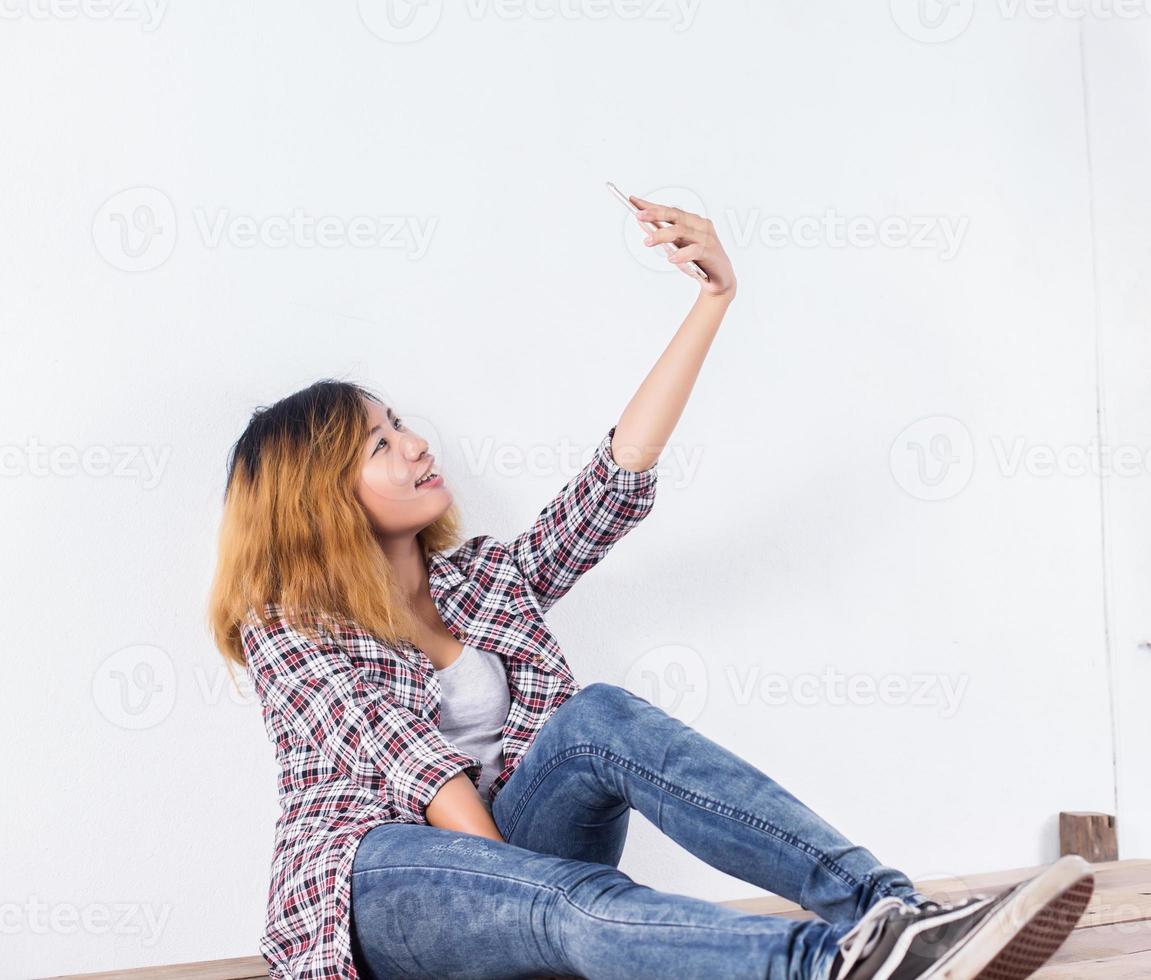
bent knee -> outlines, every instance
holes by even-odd
[[[600,721],[609,724],[614,721],[620,721],[632,715],[647,703],[628,689],[616,684],[600,681],[584,686],[579,693],[585,709],[596,714]]]

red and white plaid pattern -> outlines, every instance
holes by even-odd
[[[463,770],[478,787],[481,761],[461,752],[438,732],[441,691],[435,670],[424,654],[409,643],[397,649],[358,629],[329,632],[320,646],[284,622],[275,603],[267,606],[270,626],[249,616],[241,631],[248,667],[280,769],[278,784],[281,812],[276,824],[265,931],[259,943],[273,980],[359,980],[352,956],[350,928],[351,872],[356,847],[368,829],[387,822],[426,823],[425,808],[445,781]],[[493,801],[552,712],[581,688],[542,616],[653,507],[657,474],[654,467],[639,473],[620,468],[610,452],[614,425],[599,443],[591,459],[542,510],[530,528],[507,545],[486,534],[470,538],[449,555],[434,553],[429,562],[430,591],[443,621],[453,636],[501,656],[508,679],[512,704],[503,732],[505,766],[488,790]]]

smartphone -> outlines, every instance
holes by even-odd
[[[628,197],[617,188],[615,184],[607,180],[606,186],[631,212],[635,213],[642,209],[634,205]],[[707,273],[697,264],[693,261],[689,261],[683,264],[684,269],[701,281],[710,281]],[[640,224],[649,231],[655,231],[670,225],[670,222],[641,221]],[[670,255],[679,251],[679,247],[671,243],[659,243],[666,253]]]

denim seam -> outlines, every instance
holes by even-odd
[[[507,838],[511,837],[528,801],[545,777],[560,764],[579,755],[597,755],[634,772],[651,782],[673,792],[685,801],[731,818],[747,817],[746,823],[817,859],[818,863],[845,883],[854,888],[864,884],[843,867],[816,848],[811,847],[772,823],[718,801],[685,790],[668,782],[645,768],[633,764],[623,757],[601,747],[586,743],[582,743],[568,747],[553,757],[521,795],[509,819]]]
[[[910,896],[906,893],[897,893],[893,891],[893,886],[889,885],[877,885],[874,874],[868,873],[862,878],[862,883],[875,892],[881,897],[888,897],[892,895],[896,895],[902,899],[906,899]],[[919,894],[917,888],[913,894]],[[911,887],[915,888],[914,882]]]
[[[744,936],[756,936],[762,934],[760,929],[746,931],[722,926],[675,922],[654,922],[647,920],[625,920],[603,916],[574,902],[563,888],[533,879],[467,868],[447,868],[437,865],[420,864],[416,865],[389,864],[385,867],[360,869],[355,875],[382,873],[397,870],[409,870],[434,871],[449,870],[455,873],[511,881],[553,892],[567,904],[581,913],[599,922],[625,926],[665,926],[681,928],[706,930]],[[800,920],[794,924],[811,924],[829,925],[821,920],[804,921]]]

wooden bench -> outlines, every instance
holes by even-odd
[[[1151,860],[1122,860],[1095,864],[1096,888],[1091,903],[1075,931],[1046,966],[1034,975],[1035,980],[1143,980],[1151,976]],[[125,978],[136,980],[247,980],[268,977],[263,957],[256,956],[140,969],[72,975],[70,980]],[[917,883],[920,890],[939,901],[959,898],[976,891],[994,894],[1037,872],[1040,868],[1028,868],[973,875],[960,879],[936,879]],[[770,896],[719,903],[746,912],[781,915],[798,919],[813,918],[811,914],[786,901]]]

